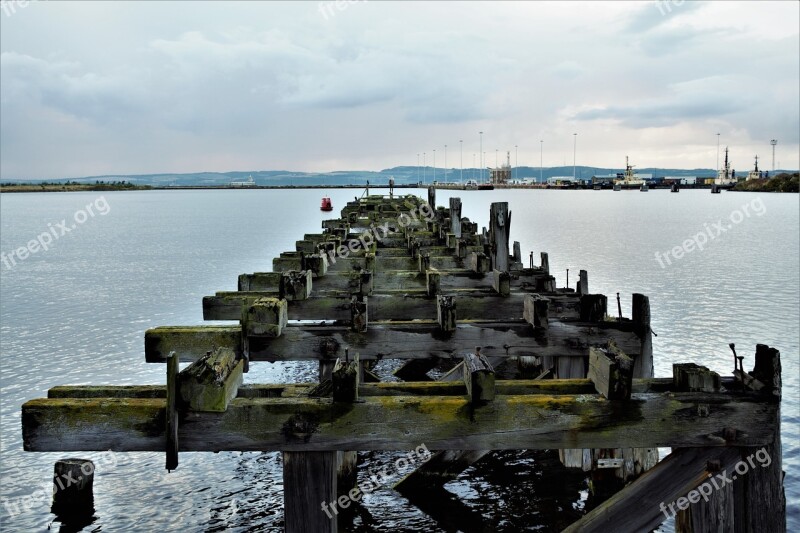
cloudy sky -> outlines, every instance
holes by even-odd
[[[481,132],[488,165],[508,149],[521,165],[538,166],[542,139],[544,166],[571,165],[575,140],[578,165],[621,167],[627,154],[639,167],[712,168],[716,165],[717,137],[731,148],[734,169],[748,170],[756,153],[771,167],[770,139],[778,139],[776,162],[784,168],[800,168],[800,4],[796,2],[694,2],[675,0],[639,2],[335,2],[72,2],[3,0],[0,15],[0,179],[46,178],[112,174],[283,169],[304,171],[373,170],[417,163],[417,156],[442,167],[446,144],[449,166],[458,168],[461,139],[465,166],[471,166]]]

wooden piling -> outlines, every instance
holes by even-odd
[[[460,198],[454,197],[449,199],[450,217],[450,229],[449,233],[452,233],[456,239],[460,239],[462,237],[461,218],[462,206]]]
[[[452,332],[456,330],[456,304],[454,296],[437,295],[437,321],[442,332]]]
[[[507,202],[493,202],[490,207],[490,230],[492,269],[502,272],[509,272],[509,242],[511,215],[509,211]]]
[[[51,512],[59,517],[61,521],[66,522],[80,521],[82,518],[90,516],[94,513],[93,488],[94,463],[87,459],[69,458],[56,461],[54,466],[53,483],[53,495]]]
[[[337,533],[337,509],[333,509],[331,505],[337,505],[340,501],[348,506],[347,499],[337,500],[337,469],[338,463],[336,451],[306,451],[302,452],[283,452],[284,525],[286,533]]]

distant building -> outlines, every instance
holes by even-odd
[[[728,153],[729,151],[727,146],[725,149],[725,159],[723,168],[719,169],[717,177],[713,181],[712,183],[718,185],[727,186],[732,185],[737,183],[735,176],[735,172],[732,172],[729,160]]]
[[[497,168],[489,168],[490,174],[490,183],[495,184],[506,184],[511,181],[512,173],[512,168],[510,164],[510,152],[507,152],[507,163]]]

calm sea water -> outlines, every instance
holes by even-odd
[[[0,197],[0,252],[7,253],[65,222],[69,232],[10,268],[0,262],[1,440],[0,528],[4,531],[45,531],[52,517],[40,486],[49,491],[53,462],[70,454],[22,452],[19,406],[59,384],[155,384],[164,382],[165,367],[143,362],[143,332],[153,326],[202,324],[201,296],[235,288],[238,273],[270,270],[272,258],[293,247],[302,234],[320,231],[319,191],[153,191],[114,193],[4,194]],[[650,295],[656,376],[670,376],[672,362],[695,361],[727,376],[732,370],[728,342],[735,342],[747,368],[752,367],[755,343],[766,343],[781,350],[784,385],[782,414],[783,458],[789,530],[800,531],[800,403],[798,399],[798,331],[800,303],[798,195],[652,191],[648,193],[599,191],[438,191],[439,206],[452,195],[462,197],[465,215],[485,226],[491,201],[510,202],[512,239],[521,241],[523,253],[549,251],[551,267],[562,287],[569,268],[573,284],[579,269],[588,269],[591,292],[622,293],[623,313],[629,316],[631,292]],[[179,470],[167,475],[161,453],[121,453],[110,456],[76,454],[96,458],[95,493],[96,521],[85,531],[279,531],[282,523],[280,458],[276,453],[181,454]],[[555,530],[579,515],[586,495],[580,490],[566,499],[551,497],[541,482],[550,470],[529,456],[503,452],[481,463],[447,486],[454,496],[449,506],[468,511],[475,531]],[[439,525],[405,499],[385,488],[368,496],[355,531],[456,531],[460,524]],[[317,371],[312,364],[258,364],[246,375],[247,382],[312,381]],[[661,267],[656,257],[709,228],[715,236],[701,250],[693,250]],[[337,211],[358,192],[337,190],[330,192]],[[390,452],[368,454],[366,463],[376,465],[393,461]],[[716,236],[719,220],[725,231]]]

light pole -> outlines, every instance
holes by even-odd
[[[576,151],[577,133],[573,133],[574,138],[574,142],[573,159],[573,182],[575,181],[576,177]]]
[[[426,180],[426,152],[423,152],[423,184],[425,184]]]
[[[418,184],[420,181],[420,161],[419,157],[420,155],[418,152],[417,154],[417,168]]]
[[[436,180],[435,170],[436,172],[436,149],[433,149],[433,180],[434,184]]]
[[[771,139],[770,143],[772,147],[772,168],[773,174],[775,171],[775,147],[778,141],[775,139]]]
[[[540,183],[543,183],[543,140],[540,140]]]
[[[473,169],[477,168],[476,167],[476,161],[475,163],[476,157],[476,155],[473,151]],[[474,169],[473,172],[472,176],[474,177]]]
[[[483,132],[481,131],[479,132],[480,138],[480,166],[479,177],[479,181],[483,180],[482,174],[483,164],[483,157],[482,142],[482,138]]]
[[[515,145],[515,168],[514,179],[516,180],[518,177],[518,145]]]
[[[463,140],[459,140],[460,146],[460,182],[463,183]]]
[[[444,181],[447,182],[447,146],[445,143],[444,148],[445,148],[444,155]]]
[[[498,149],[496,149],[496,157],[495,168],[498,168]]]
[[[720,138],[720,133],[717,133],[718,140],[717,147],[717,157],[716,168],[718,174],[719,172],[719,158]]]

